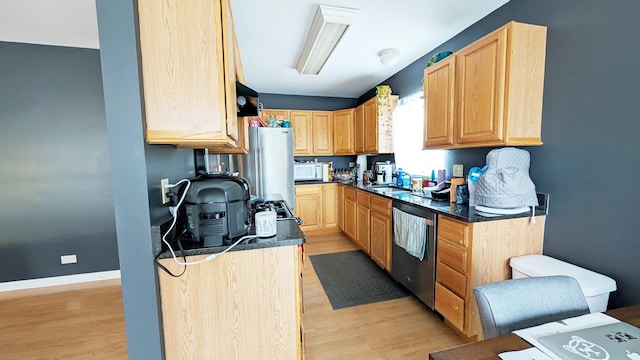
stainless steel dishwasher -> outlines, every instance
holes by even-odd
[[[393,227],[393,233],[391,274],[393,278],[404,286],[431,309],[434,310],[435,294],[436,235],[437,223],[437,217],[435,213],[423,207],[410,205],[400,201],[394,200],[393,203],[394,213],[397,209],[403,213],[423,218],[426,225],[424,258],[422,260],[410,254],[402,247],[397,244],[403,244],[402,239],[398,239],[401,233],[397,228],[396,220],[394,218]]]

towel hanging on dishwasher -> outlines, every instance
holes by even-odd
[[[394,238],[394,242],[399,246],[406,250],[412,256],[416,257],[421,261],[429,256],[428,252],[427,235],[427,226],[424,218],[406,213],[396,208],[393,208]]]

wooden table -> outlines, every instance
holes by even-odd
[[[533,346],[515,334],[509,334],[447,349],[429,354],[429,360],[472,360],[499,359],[498,354],[504,352],[522,350]],[[640,304],[624,307],[607,311],[606,314],[635,326],[640,327]]]

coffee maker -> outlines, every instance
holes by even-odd
[[[376,162],[375,166],[376,180],[376,184],[391,184],[393,181],[392,176],[395,171],[395,164],[388,162]]]

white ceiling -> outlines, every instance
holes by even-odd
[[[236,30],[247,85],[261,93],[348,97],[358,97],[364,93],[502,5],[509,0],[319,0],[322,4],[360,9],[358,16],[319,75],[299,75],[295,69],[295,64],[318,4],[317,0],[231,0]],[[0,41],[89,48],[99,48],[94,0],[0,0]],[[400,60],[394,66],[384,67],[380,64],[377,53],[386,48],[400,49]]]

